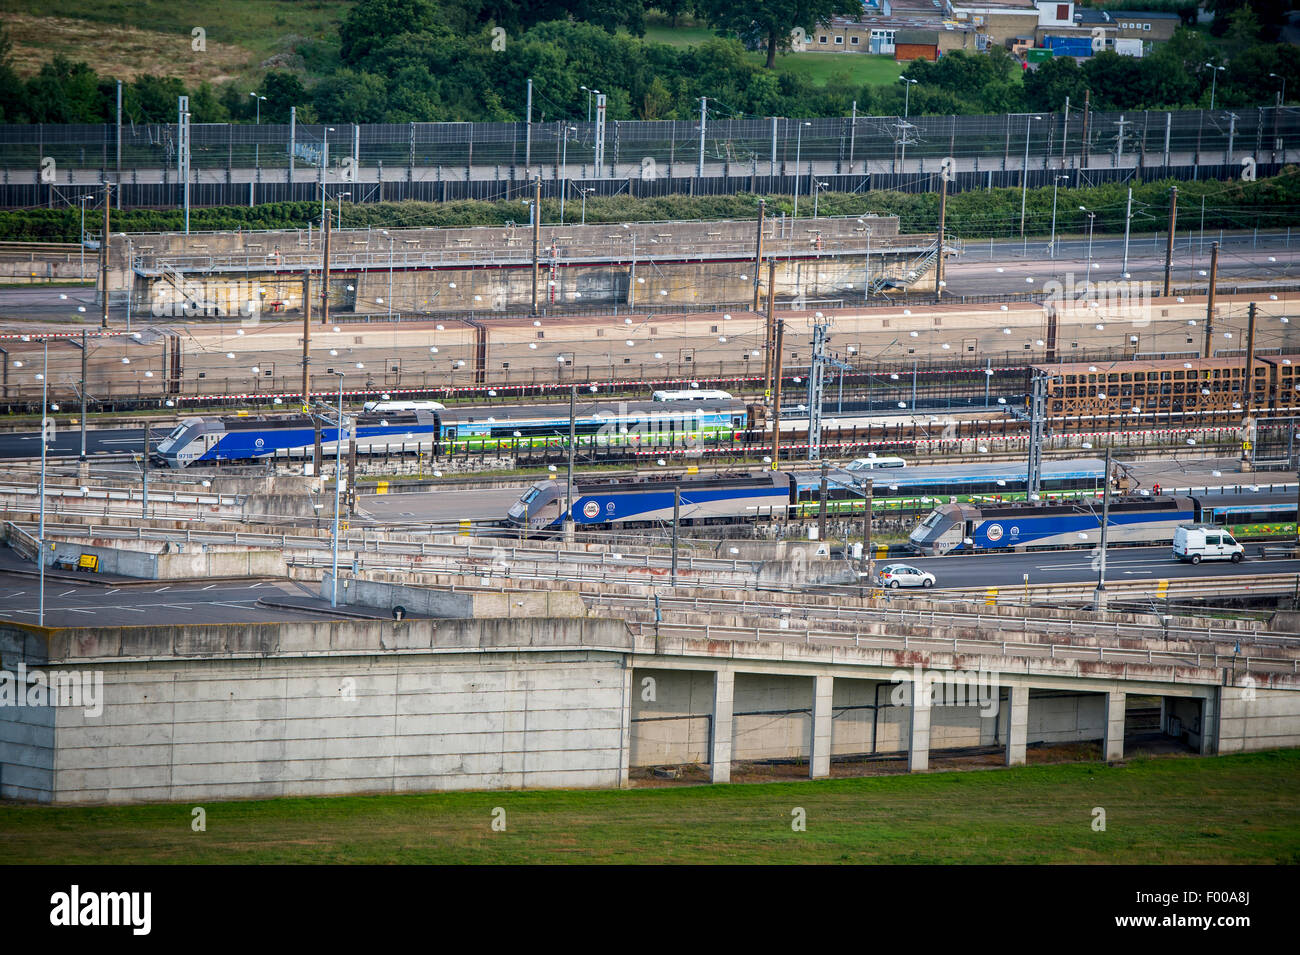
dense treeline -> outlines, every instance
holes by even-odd
[[[526,80],[534,80],[534,120],[585,119],[589,103],[586,87],[604,91],[610,119],[694,119],[701,95],[709,97],[714,118],[847,115],[856,100],[859,115],[895,115],[903,113],[903,85],[857,85],[844,72],[823,87],[790,73],[768,70],[748,56],[741,40],[719,37],[694,46],[676,47],[641,40],[646,0],[588,0],[575,4],[466,0],[359,0],[340,27],[338,45],[325,56],[315,43],[308,68],[270,70],[259,85],[262,122],[283,123],[294,105],[302,122],[401,123],[416,121],[507,121],[524,119]],[[1024,73],[1019,62],[997,47],[987,54],[948,53],[937,63],[913,61],[904,74],[915,81],[908,104],[912,114],[960,114],[1059,109],[1067,99],[1079,105],[1088,89],[1095,109],[1118,109],[1208,106],[1213,92],[1216,107],[1271,105],[1284,80],[1288,90],[1300,91],[1300,48],[1265,41],[1271,28],[1247,5],[1221,19],[1223,37],[1216,41],[1191,28],[1180,28],[1175,38],[1140,60],[1104,52],[1080,64],[1063,57]],[[59,56],[25,82],[8,66],[8,43],[0,27],[0,122],[95,123],[114,119],[115,80]],[[177,94],[190,93],[193,122],[254,121],[256,104],[245,83],[187,88],[178,78],[143,76],[124,85],[125,114],[133,122],[174,122]],[[696,3],[733,34],[747,35],[719,3]],[[686,3],[653,3],[676,11]],[[828,10],[842,0],[816,0]],[[780,0],[767,0],[758,7],[780,7]]]
[[[1206,230],[1286,227],[1300,220],[1300,173],[1290,166],[1279,176],[1254,182],[1179,182],[1180,232],[1199,224],[1203,199]],[[342,206],[345,228],[453,227],[502,225],[520,219],[520,205],[515,200],[495,202],[463,201],[444,203],[405,202]],[[756,196],[742,195],[707,197],[675,196],[641,199],[626,196],[588,199],[586,210],[587,222],[606,222],[752,218],[756,213]],[[1018,235],[1021,190],[1013,188],[962,192],[949,197],[946,229],[965,240]],[[868,212],[899,216],[902,232],[924,232],[937,228],[938,194],[882,192],[844,194],[822,193],[818,210],[825,215],[861,215]],[[309,223],[319,224],[320,203],[308,201],[244,207],[192,208],[191,231],[307,228]],[[1079,234],[1087,230],[1087,215],[1079,206],[1096,213],[1095,232],[1122,232],[1128,185],[1114,184],[1097,187],[1059,190],[1057,198],[1057,232]],[[0,240],[76,241],[80,210],[73,208],[0,212]],[[1134,185],[1134,232],[1151,232],[1166,228],[1170,181]],[[184,228],[183,212],[176,210],[128,210],[113,214],[114,232],[178,231]],[[1049,233],[1053,198],[1050,188],[1028,190],[1026,230],[1035,236]],[[768,196],[770,214],[793,213],[789,196]],[[559,222],[558,200],[543,200],[543,224]],[[565,211],[569,222],[576,209],[571,202]]]

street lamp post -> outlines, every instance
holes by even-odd
[[[1029,149],[1031,125],[1033,120],[1041,119],[1041,116],[1027,114],[1024,161],[1022,167],[1022,198],[1020,216],[1020,230],[1022,237],[1022,257],[1026,256],[1025,218]]]
[[[818,215],[818,202],[820,189],[828,186],[830,184],[814,180],[814,219],[816,219]]]
[[[1204,65],[1212,70],[1212,93],[1210,106],[1210,110],[1214,110],[1215,106],[1215,100],[1217,81],[1217,72],[1225,70],[1227,67],[1219,66],[1214,66],[1214,64],[1208,62]]]
[[[337,195],[337,228],[342,229],[341,210],[341,200],[346,197],[350,197],[350,192],[342,192]]]
[[[386,238],[389,244],[389,283],[387,305],[390,318],[392,314],[393,276],[393,248],[394,240],[387,230],[381,230],[381,234]]]
[[[45,573],[44,539],[45,521],[47,420],[49,411],[48,398],[48,339],[43,339],[44,360],[43,362],[42,387],[41,453],[39,521],[38,536],[39,601],[38,616],[38,626],[43,626],[43,620],[45,597],[44,585]]]
[[[1082,205],[1077,208],[1087,214],[1089,222],[1089,227],[1087,251],[1087,282],[1090,287],[1090,281],[1092,262],[1092,242],[1095,213],[1089,211]]]
[[[1057,253],[1055,242],[1056,225],[1057,217],[1057,193],[1060,180],[1068,178],[1068,176],[1062,175],[1055,175],[1053,182],[1053,202],[1052,221],[1050,246],[1052,259],[1055,260]]]
[[[338,544],[340,520],[340,498],[341,452],[343,440],[344,426],[342,409],[344,372],[336,372],[339,384],[337,420],[336,425],[336,467],[334,476],[335,490],[335,500],[332,551],[332,580],[331,607],[337,607],[337,590]]]
[[[321,160],[321,215],[320,219],[323,229],[325,225],[327,190],[327,183],[326,179],[328,162],[328,133],[336,130],[332,127],[326,127],[323,134],[323,146]]]
[[[905,86],[905,107],[903,127],[901,131],[901,147],[900,166],[905,160],[905,152],[907,141],[907,135],[908,121],[910,106],[910,85],[917,85],[917,80],[904,77],[899,77]]]
[[[578,131],[576,127],[568,126],[566,123],[563,130],[564,137],[562,146],[561,169],[560,224],[564,225],[564,209],[567,190],[567,143],[570,132]]]
[[[1286,77],[1279,74],[1270,72],[1268,75],[1272,78],[1280,79],[1281,85],[1277,98],[1277,106],[1280,108],[1285,102]]]
[[[94,196],[86,195],[78,197],[81,209],[81,223],[79,239],[80,255],[79,278],[84,279],[84,254],[85,232],[84,222],[85,222],[85,202]]]
[[[798,213],[798,209],[799,187],[801,175],[800,165],[802,127],[811,126],[811,123],[807,121],[800,121],[797,132],[796,155],[793,209],[793,218],[797,219]]]
[[[581,225],[585,225],[585,203],[588,194],[595,191],[594,187],[581,188],[582,197],[581,206]]]
[[[580,86],[580,90],[587,92],[587,122],[591,123],[591,98],[593,94],[599,95],[600,91],[583,86]]]
[[[260,126],[260,106],[261,102],[266,100],[266,96],[251,91],[249,95],[255,99],[256,107],[256,125]],[[260,144],[255,138],[255,167],[260,174]]]

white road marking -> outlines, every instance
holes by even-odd
[[[204,591],[210,590],[217,586],[215,585],[209,585],[200,589]]]
[[[92,615],[98,611],[91,610],[83,610],[72,608],[62,608],[67,612],[72,612],[84,614],[90,614]]]
[[[157,593],[160,593],[170,589],[170,585],[161,588],[153,592]]]
[[[252,585],[247,589],[255,589],[263,585],[260,583],[256,583]]]
[[[114,607],[107,607],[101,609],[123,610],[124,611],[144,613],[147,611],[138,608],[122,606],[116,606]]]
[[[113,588],[105,593],[105,596],[107,596],[117,592],[119,592],[120,588]]]
[[[15,598],[24,594],[26,592],[24,591],[20,591],[11,595],[10,594],[11,598]]]
[[[58,595],[59,598],[64,597],[71,594],[76,593],[75,589],[74,589],[63,592],[63,593]]]

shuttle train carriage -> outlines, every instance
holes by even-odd
[[[820,494],[820,472],[769,472],[760,477],[749,474],[702,477],[652,477],[614,483],[575,482],[574,521],[581,524],[613,526],[671,519],[673,487],[682,487],[682,520],[708,519],[736,521],[795,516]],[[875,491],[878,498],[1025,490],[1026,466],[1006,463],[909,467],[881,475]],[[507,513],[506,524],[538,530],[559,527],[563,520],[564,482],[544,481],[533,485]],[[1068,462],[1053,462],[1044,466],[1043,493],[1072,489],[1094,489],[1101,484],[1105,464],[1099,460],[1087,459]],[[851,489],[853,476],[836,470],[828,483],[828,499],[860,501],[862,493]]]
[[[359,454],[377,454],[416,449],[445,454],[448,443],[470,439],[558,436],[567,437],[569,426],[568,404],[448,409],[435,402],[380,402],[357,417],[357,449]],[[202,462],[252,460],[273,456],[303,457],[309,455],[314,444],[314,426],[309,416],[241,415],[187,418],[157,447],[156,458],[171,467],[183,467]],[[575,430],[578,435],[643,433],[654,434],[703,432],[748,427],[747,405],[737,400],[709,400],[671,408],[656,402],[581,402],[575,410]],[[324,427],[321,440],[333,454],[334,428]],[[409,407],[418,404],[438,407]]]
[[[873,481],[873,494],[880,497],[911,497],[921,495],[985,494],[989,495],[1025,493],[1027,484],[1027,464],[1019,462],[990,462],[949,465],[925,465],[870,471],[848,467],[831,469],[828,475],[828,499],[857,497],[869,477]],[[1042,467],[1040,491],[1044,495],[1058,492],[1096,489],[1102,486],[1105,464],[1095,457],[1068,460],[1045,462]],[[820,491],[820,471],[807,471],[794,474],[799,500],[815,500]]]
[[[659,401],[579,401],[575,409],[576,433],[582,435],[601,433],[619,434],[640,432],[653,433],[704,431],[747,427],[748,411],[744,402],[728,398],[697,401],[671,408]],[[440,436],[445,439],[473,437],[499,437],[503,438],[537,436],[567,436],[569,425],[569,404],[483,407],[469,409],[449,409],[438,412],[441,423]]]
[[[909,545],[919,553],[932,556],[951,553],[1024,548],[1095,546],[1100,543],[1102,501],[1093,499],[1087,503],[985,506],[956,503],[938,506],[909,536]],[[1193,522],[1234,526],[1294,521],[1296,512],[1296,498],[1290,494],[1232,489],[1189,496],[1182,495],[1111,500],[1107,539],[1109,544],[1152,544],[1172,542],[1176,528]]]
[[[674,488],[681,488],[678,515],[681,521],[733,521],[753,518],[760,513],[784,513],[790,504],[791,484],[789,475],[764,471],[758,475],[744,474],[702,478],[657,478],[628,482],[575,479],[572,506],[573,519],[576,524],[587,526],[632,526],[655,522],[672,521],[674,514]],[[534,484],[508,511],[506,521],[509,525],[534,530],[559,529],[563,523],[565,507],[565,482],[545,481]]]
[[[307,457],[313,453],[316,435],[313,419],[305,415],[283,416],[245,416],[193,417],[183,419],[171,433],[156,446],[153,456],[156,461],[169,467],[180,468],[196,464],[260,459],[274,456]],[[386,414],[363,414],[356,418],[356,445],[359,454],[385,453],[425,442],[432,446],[437,436],[437,416],[431,412],[417,411]],[[321,425],[322,453],[336,455],[337,427]]]

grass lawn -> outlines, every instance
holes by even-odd
[[[132,78],[141,73],[179,76],[190,82],[201,80],[217,82],[234,77],[260,77],[267,67],[259,65],[274,55],[284,53],[299,40],[311,39],[330,47],[338,45],[337,27],[352,5],[351,0],[316,0],[310,3],[291,0],[188,0],[184,4],[163,0],[62,0],[54,10],[38,0],[0,0],[0,7],[14,43],[13,60],[19,75],[30,76],[55,54],[86,62],[102,74]],[[191,50],[191,30],[197,26],[206,31],[207,50],[200,52]]]
[[[819,86],[824,86],[837,75],[853,85],[887,85],[895,82],[907,64],[895,62],[892,56],[860,54],[838,54],[823,52],[793,52],[777,55],[776,71],[797,75]],[[717,36],[712,28],[692,22],[684,22],[674,29],[662,21],[657,24],[647,26],[644,40],[680,47],[689,46],[704,42]],[[766,63],[766,52],[759,51],[746,54],[748,59],[760,66]]]
[[[1093,763],[790,783],[595,791],[466,793],[205,803],[207,832],[191,832],[191,803],[114,808],[57,808],[7,804],[0,807],[0,863],[538,863],[542,862],[693,863],[1300,863],[1300,749],[1230,757],[1138,759],[1120,767]],[[793,808],[806,810],[806,832],[791,831]],[[492,813],[497,806],[505,810],[506,832],[492,831]],[[1106,831],[1092,830],[1094,806],[1106,810]]]
[[[887,85],[895,83],[908,64],[897,62],[890,56],[882,55],[804,52],[778,55],[776,61],[776,69],[803,77],[815,85],[824,86],[838,74],[852,85]],[[766,53],[757,52],[748,54],[755,63],[761,65],[766,62]]]

